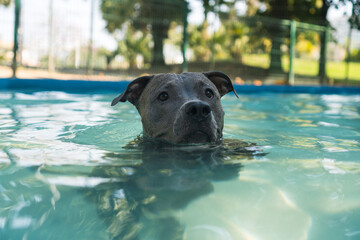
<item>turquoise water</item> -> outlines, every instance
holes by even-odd
[[[44,239],[244,239],[254,240],[311,239],[360,239],[360,95],[265,94],[257,95],[240,95],[240,99],[230,96],[224,96],[225,124],[224,133],[225,139],[239,139],[257,145],[243,145],[232,150],[222,151],[215,147],[205,146],[157,149],[154,145],[142,147],[133,141],[141,132],[141,123],[134,107],[129,102],[110,108],[110,102],[116,94],[92,95],[57,92],[38,92],[28,93],[0,92],[0,240],[21,239],[33,240]]]

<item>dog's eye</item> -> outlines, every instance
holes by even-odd
[[[161,92],[158,97],[158,100],[162,101],[166,101],[169,97],[168,93],[166,92]]]
[[[207,89],[205,90],[205,94],[208,98],[212,98],[214,95],[213,91],[211,89]]]

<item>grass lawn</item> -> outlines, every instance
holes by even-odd
[[[304,59],[295,58],[294,65],[294,70],[296,74],[307,76],[317,76],[319,68],[318,61],[314,60]],[[243,55],[243,64],[256,67],[266,68],[264,69],[269,68],[270,64],[270,56],[266,54],[256,54],[252,55]],[[332,79],[346,79],[346,62],[331,62],[331,61],[327,63],[326,69],[328,77]],[[360,81],[360,63],[356,62],[351,62],[349,65],[349,80],[356,80]],[[285,72],[288,72],[289,66],[288,56],[284,56],[282,59],[282,65]]]
[[[270,64],[270,55],[266,54],[253,54],[249,55],[243,55],[242,60],[244,65],[252,66],[256,67],[260,67],[265,69],[269,68]]]
[[[328,62],[326,69],[329,77],[331,78],[340,79],[345,79],[346,77],[346,65],[348,65],[344,62]],[[355,80],[359,80],[360,82],[360,63],[358,62],[350,62],[349,67],[349,79]]]

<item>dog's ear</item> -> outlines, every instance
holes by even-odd
[[[141,94],[150,80],[153,76],[142,76],[130,82],[126,89],[122,94],[117,97],[112,101],[111,106],[115,105],[119,102],[123,102],[128,101],[133,104],[136,105],[137,102]]]
[[[232,90],[238,99],[238,96],[233,86],[230,78],[225,74],[221,72],[211,71],[212,72],[207,72],[203,73],[209,80],[213,82],[214,86],[215,85],[219,92],[221,97],[230,92],[231,92]]]

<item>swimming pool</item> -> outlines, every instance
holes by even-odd
[[[71,82],[54,84],[26,85],[22,84],[3,87],[0,93],[0,239],[215,239],[360,239],[360,92],[354,90],[326,88],[292,88],[272,87],[264,88],[242,87],[253,94],[243,93],[239,86],[240,100],[231,95],[223,97],[225,116],[224,138],[229,139],[239,139],[257,145],[247,146],[245,152],[218,154],[213,148],[193,149],[149,149],[139,147],[134,139],[141,133],[141,123],[135,108],[129,103],[118,104],[115,108],[110,107],[110,102],[120,92],[106,88],[116,83],[70,86]]]

